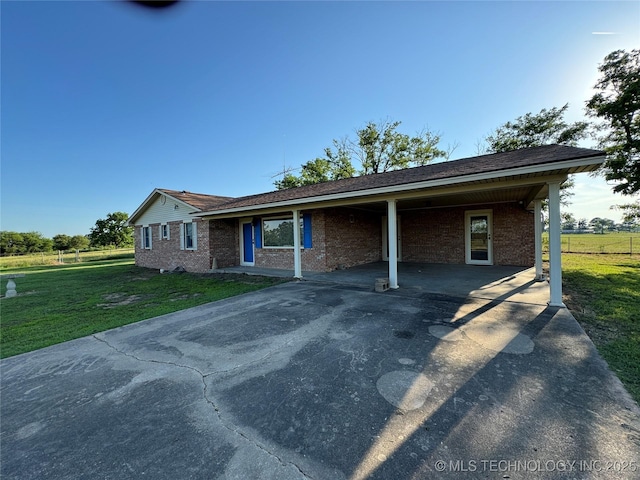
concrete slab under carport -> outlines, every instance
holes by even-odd
[[[404,295],[419,295],[423,293],[431,293],[464,297],[470,297],[516,301],[546,305],[549,300],[549,285],[547,281],[536,281],[534,268],[518,266],[492,266],[457,264],[439,264],[398,262],[399,290]],[[388,277],[388,262],[375,262],[346,269],[329,272],[318,272],[304,271],[302,280],[359,286],[373,290],[376,279]],[[293,270],[240,266],[214,270],[217,272],[239,273],[289,278],[293,276]]]
[[[604,479],[637,478],[640,459],[640,412],[568,311],[540,304],[404,290],[374,294],[368,286],[297,281],[134,324],[1,361],[0,475],[4,478],[33,479],[37,478],[278,479],[474,479],[478,478],[543,479]]]

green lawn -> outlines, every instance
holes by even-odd
[[[562,252],[571,253],[626,254],[640,255],[640,233],[618,232],[609,232],[602,234],[561,234],[561,246]],[[548,251],[548,233],[543,233],[543,248]]]
[[[0,257],[0,272],[13,271],[17,268],[22,268],[34,266],[57,265],[60,258],[58,252],[48,252],[46,253],[36,253],[21,255],[10,255]],[[134,248],[124,248],[120,249],[108,249],[88,251],[82,251],[77,254],[73,251],[67,251],[62,253],[62,262],[66,264],[73,264],[81,262],[90,262],[100,260],[134,258]]]
[[[636,401],[640,403],[640,256],[630,257],[626,255],[604,255],[562,254],[564,299],[576,318],[581,324],[611,368],[618,376]]]
[[[30,351],[145,319],[274,285],[282,280],[254,276],[238,275],[175,273],[160,274],[158,270],[136,267],[130,258],[53,266],[26,267],[21,269],[3,269],[2,274],[17,272],[25,273],[26,277],[16,279],[18,297],[0,299],[0,358]],[[2,296],[6,290],[6,280],[2,280]]]

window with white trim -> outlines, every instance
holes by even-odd
[[[161,224],[163,225],[160,225],[160,238],[164,240],[168,240],[170,237],[170,230],[169,225],[165,224]]]
[[[187,223],[183,223],[180,227],[181,231],[181,236],[180,241],[182,250],[197,250],[197,224],[194,222]]]
[[[152,247],[152,234],[151,227],[147,226],[143,226],[142,228],[141,226],[141,247],[144,249],[151,249]]]

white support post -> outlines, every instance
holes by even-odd
[[[388,234],[389,280],[389,288],[394,289],[399,288],[398,282],[397,259],[398,255],[397,232],[397,223],[396,200],[388,200],[388,226],[387,230]]]
[[[534,232],[535,238],[534,242],[535,248],[535,279],[539,281],[544,279],[542,267],[542,200],[534,200]]]
[[[560,183],[549,183],[549,253],[550,275],[550,297],[549,306],[560,307],[566,307],[562,301],[562,280],[561,257],[561,229],[560,206]]]
[[[294,257],[294,277],[299,279],[302,278],[301,259],[301,249],[300,226],[300,214],[299,210],[293,210],[293,215]]]

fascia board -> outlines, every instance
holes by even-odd
[[[447,186],[453,186],[460,183],[474,182],[505,178],[506,177],[566,169],[589,165],[600,164],[605,161],[605,156],[598,156],[540,165],[521,167],[512,169],[444,178],[378,188],[303,198],[266,204],[202,212],[197,215],[202,217],[235,214],[250,211],[309,205],[339,200],[355,199],[364,197],[385,196],[416,190]]]

